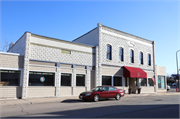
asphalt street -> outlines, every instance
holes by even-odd
[[[107,99],[101,100],[98,102],[84,102],[78,99],[67,99],[62,101],[50,103],[34,104],[23,104],[4,106],[1,107],[1,117],[8,117],[13,118],[11,117],[20,118],[179,118],[179,109],[180,99],[179,95],[157,95],[155,96],[146,95],[142,96],[139,96],[123,97],[118,101],[114,99]]]

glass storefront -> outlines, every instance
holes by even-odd
[[[29,86],[54,86],[55,74],[56,73],[42,72],[36,72],[30,71],[29,74]]]
[[[163,76],[158,76],[158,89],[165,89],[165,77]]]
[[[7,70],[0,70],[0,86],[20,86],[20,77],[21,71]]]

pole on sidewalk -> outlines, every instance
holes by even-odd
[[[178,66],[178,58],[177,54],[180,50],[179,49],[176,53],[176,57],[177,67],[177,71],[178,83],[179,89],[180,87],[180,79]],[[180,93],[180,90],[179,91]]]

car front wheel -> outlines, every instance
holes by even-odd
[[[100,101],[99,100],[99,95],[94,95],[93,101],[94,100],[96,102]]]
[[[117,94],[115,98],[116,100],[120,100],[121,96],[120,94]]]

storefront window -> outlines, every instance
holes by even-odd
[[[154,82],[153,82],[152,78],[148,78],[148,86],[154,86]]]
[[[122,77],[114,77],[114,86],[122,86]]]
[[[102,76],[102,85],[111,85],[111,76]]]
[[[76,86],[85,86],[85,75],[81,74],[76,74]]]
[[[145,78],[141,79],[141,86],[147,86],[147,80],[148,79]]]
[[[165,89],[165,77],[163,76],[158,76],[158,89]]]
[[[34,72],[30,71],[29,74],[29,86],[54,86],[55,73],[43,72]]]
[[[20,71],[6,70],[0,70],[0,78],[1,78],[0,82],[0,86],[19,86],[20,84],[20,76],[21,72]]]
[[[71,86],[71,74],[63,73],[61,73],[61,86]]]

